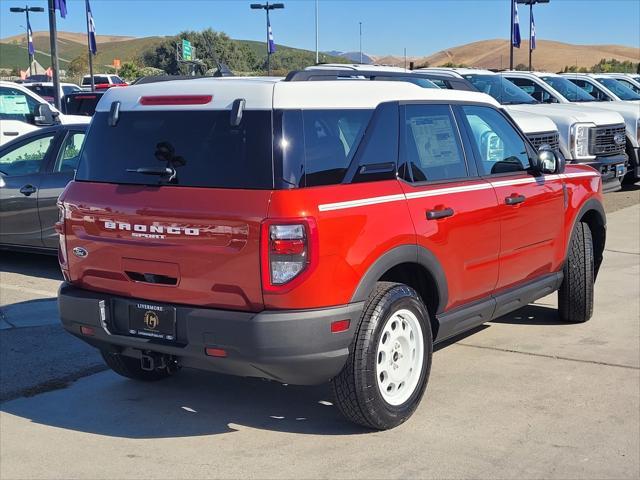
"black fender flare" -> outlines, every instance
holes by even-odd
[[[602,239],[602,250],[603,252],[606,244],[606,214],[602,203],[599,199],[591,198],[586,201],[578,211],[573,220],[571,225],[571,229],[568,236],[568,240],[565,246],[564,257],[564,262],[566,262],[570,245],[574,237],[576,224],[580,221],[588,211],[595,211],[598,215],[602,223],[604,230],[604,236]],[[598,257],[594,258],[595,262],[595,274],[597,275],[602,259],[602,251],[598,253],[594,252]]]
[[[448,286],[446,276],[442,267],[439,261],[432,252],[421,246],[415,245],[402,245],[393,248],[387,251],[372,264],[360,280],[351,298],[351,302],[360,302],[365,301],[373,290],[377,281],[381,278],[384,273],[396,266],[405,263],[412,263],[417,264],[426,269],[433,278],[438,288],[439,307],[437,312],[429,312],[432,314],[438,314],[442,312],[446,306],[448,301]]]

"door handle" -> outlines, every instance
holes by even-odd
[[[6,136],[18,136],[19,134],[19,132],[8,132],[6,131],[2,133]]]
[[[525,202],[526,198],[524,195],[522,195],[512,194],[512,195],[505,198],[505,201],[506,205],[516,205]]]
[[[37,189],[33,186],[29,184],[24,186],[19,190],[23,195],[28,196],[29,196],[37,191]]]
[[[442,209],[439,209],[429,210],[426,212],[426,216],[428,220],[435,220],[453,216],[454,212],[455,211],[451,208],[446,208]]]

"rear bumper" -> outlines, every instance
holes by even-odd
[[[621,182],[626,173],[626,167],[628,160],[627,154],[620,154],[618,155],[596,157],[594,160],[585,162],[573,162],[589,165],[598,171],[601,175],[602,181],[603,192],[615,191],[621,189]]]
[[[173,343],[129,336],[126,332],[128,320],[128,304],[136,300],[80,289],[65,282],[60,288],[58,297],[61,321],[67,331],[97,348],[117,352],[127,356],[140,357],[144,351],[174,356],[181,366],[240,376],[260,377],[291,384],[308,385],[324,383],[339,373],[345,364],[351,343],[364,303],[357,303],[331,308],[296,311],[265,311],[258,313],[228,311],[176,305],[177,341]],[[329,327],[333,321],[350,319],[349,330],[332,334]],[[205,348],[226,349],[227,357],[210,357],[205,354]],[[80,326],[93,327],[94,335],[86,336],[81,333]]]

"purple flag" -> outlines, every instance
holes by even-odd
[[[29,55],[33,56],[35,54],[35,50],[33,42],[33,33],[30,24],[29,20],[27,23],[28,41],[28,51]]]
[[[66,18],[67,13],[67,9],[66,0],[54,0],[54,9],[56,9],[60,11],[60,15],[62,18]]]
[[[276,52],[276,46],[274,40],[273,34],[270,22],[270,19],[268,22],[268,53],[272,54]]]
[[[95,55],[97,54],[97,47],[95,29],[95,25],[90,5],[88,1],[86,2],[87,12],[87,19],[89,35],[89,49],[92,54]]]

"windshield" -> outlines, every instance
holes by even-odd
[[[108,126],[109,112],[99,112],[95,114],[81,154],[76,180],[106,183],[199,187],[273,189],[272,148],[272,124],[270,111],[244,111],[239,127],[230,126],[230,111],[164,111],[120,112],[116,126]]]
[[[614,93],[618,97],[622,100],[640,100],[640,96],[627,87],[621,83],[614,79],[606,78],[597,78],[597,81],[602,84]]]
[[[564,97],[571,102],[592,102],[597,100],[593,96],[586,92],[579,86],[562,77],[552,76],[547,76],[545,77],[541,77],[544,81],[557,91]]]
[[[475,74],[464,75],[464,78],[471,82],[479,91],[490,95],[500,103],[504,105],[517,104],[533,104],[538,103],[534,98],[527,94],[509,80],[499,75]]]

